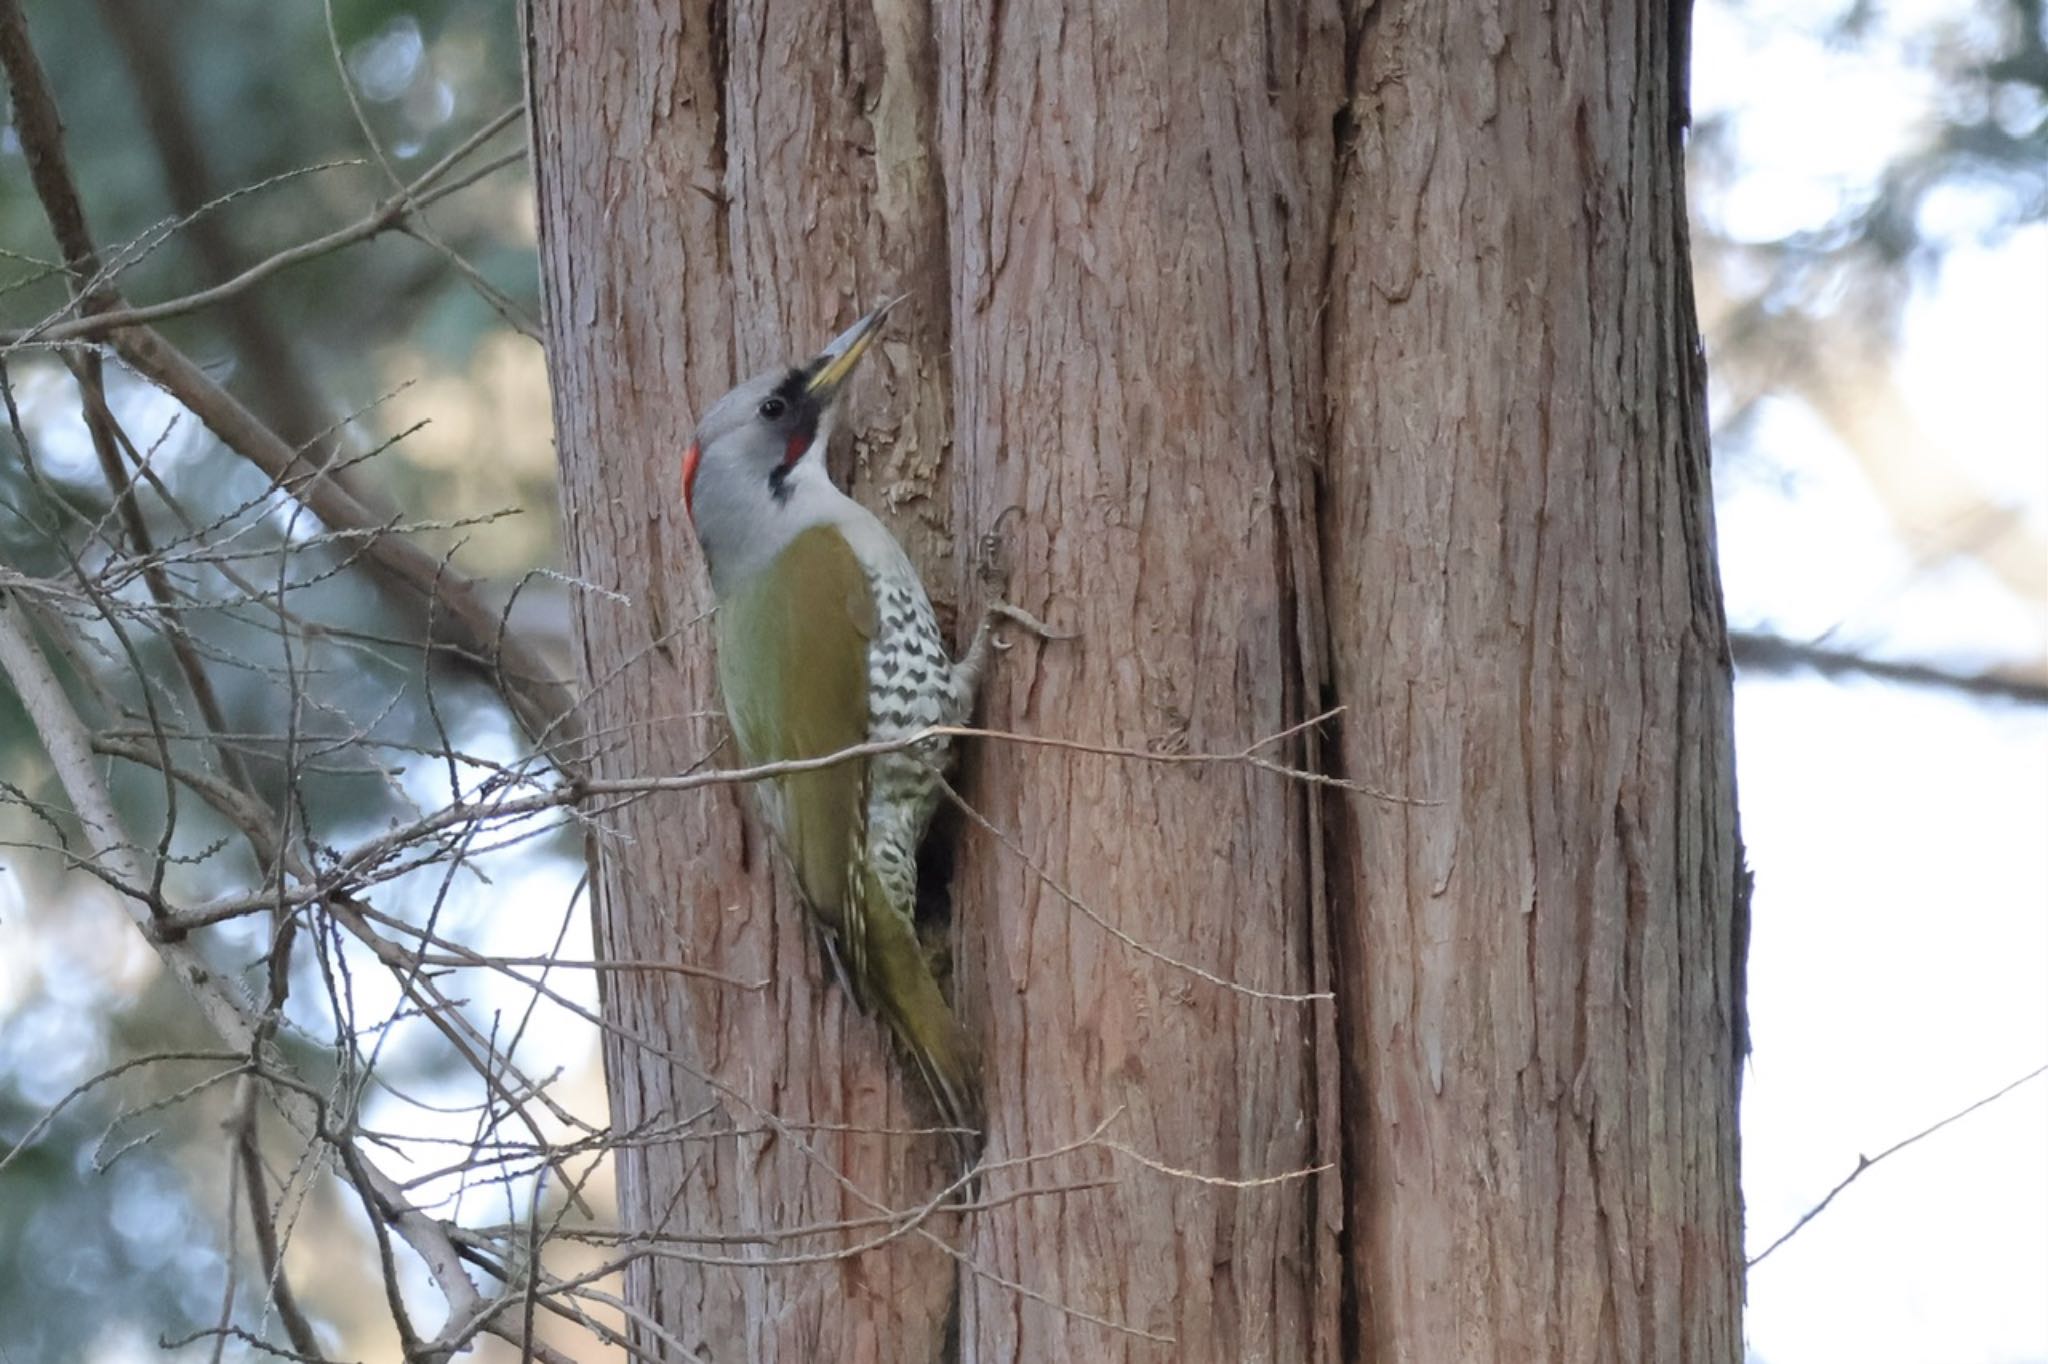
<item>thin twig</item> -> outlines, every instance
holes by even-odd
[[[119,329],[152,324],[212,308],[237,298],[281,272],[404,227],[418,211],[496,171],[524,160],[524,151],[500,155],[448,186],[434,187],[449,170],[524,113],[517,105],[494,117],[410,184],[408,191],[387,197],[355,222],[271,255],[224,281],[186,295],[154,303],[116,307],[98,313],[0,334],[0,349],[32,344],[51,345],[107,338]]]
[[[1823,1212],[1834,1199],[1871,1168],[1891,1156],[1975,1112],[2048,1071],[2047,1062],[2010,1083],[1872,1156],[1859,1156],[1856,1167],[1790,1227],[1762,1251],[1747,1261],[1746,1268],[1754,1268]]]
[[[282,1249],[272,1215],[258,1140],[257,1085],[246,1080],[238,1104],[234,1142],[239,1179],[246,1191],[246,1199],[269,1300],[274,1303],[294,1349],[303,1357],[323,1358],[314,1330],[300,1307],[285,1270]]]
[[[390,183],[411,210],[411,232],[428,246],[441,254],[473,287],[508,325],[537,344],[543,343],[539,327],[478,271],[473,265],[439,238],[422,212],[423,205],[413,201],[411,189],[398,174],[372,128],[350,74],[335,22],[333,0],[323,0],[322,5],[330,51],[337,79],[362,136]]]
[[[1062,738],[952,725],[933,726],[924,733],[931,736],[1000,739],[1029,746],[1043,747],[1164,765],[1245,765],[1303,783],[1339,789],[1389,803],[1421,807],[1441,806],[1442,799],[1409,796],[1381,790],[1359,782],[1283,764],[1261,756],[1258,751],[1341,716],[1346,708],[1338,706],[1258,740],[1236,752],[1171,752],[1129,748]]]
[[[383,580],[418,606],[435,599],[436,643],[452,658],[474,665],[487,682],[502,682],[505,699],[530,734],[555,733],[554,761],[571,771],[579,765],[574,752],[582,733],[571,690],[524,637],[514,632],[500,640],[497,619],[479,583],[454,569],[443,570],[438,557],[391,532],[396,518],[377,513],[330,480],[305,486],[306,506],[331,529],[344,529],[365,536],[364,556]],[[227,446],[278,481],[288,480],[301,465],[301,455],[161,336],[146,328],[125,328],[113,334],[113,345],[126,363],[192,411]]]
[[[1284,992],[1261,989],[1240,983],[1151,946],[1117,925],[1046,871],[1015,839],[966,801],[950,783],[940,776],[939,786],[972,825],[991,836],[1026,868],[1039,883],[1110,936],[1134,952],[1230,992],[1271,1003],[1304,1004],[1332,1001],[1334,996],[1327,992]]]

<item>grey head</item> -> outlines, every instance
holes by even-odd
[[[823,461],[846,384],[901,297],[889,300],[861,318],[810,360],[756,374],[721,397],[703,414],[683,461],[683,497],[719,594],[771,561],[796,535],[825,519],[844,496],[831,487]]]

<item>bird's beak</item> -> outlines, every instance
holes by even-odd
[[[889,314],[908,295],[900,295],[886,301],[856,322],[826,346],[814,362],[805,390],[823,408],[832,403],[876,337]]]

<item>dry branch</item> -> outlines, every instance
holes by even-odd
[[[1867,1171],[1888,1158],[1979,1110],[2048,1072],[2048,1064],[2044,1064],[1892,1145],[1873,1156],[1859,1156],[1855,1167],[1822,1198],[1798,1218],[1796,1222],[1761,1251],[1747,1260],[1746,1267],[1753,1269],[1796,1235],[1828,1208],[1834,1200]]]
[[[431,608],[435,630],[432,642],[444,656],[462,661],[498,689],[530,735],[554,734],[558,740],[550,755],[568,771],[578,765],[574,746],[581,737],[571,690],[533,646],[508,628],[487,601],[480,584],[396,533],[398,518],[367,506],[329,480],[316,480],[301,485],[308,509],[329,527],[364,535],[364,558],[382,580],[420,610]],[[116,331],[111,342],[123,360],[194,413],[222,442],[282,485],[315,471],[303,465],[300,455],[158,333],[143,327]]]
[[[299,488],[307,506],[328,528],[363,533],[365,558],[385,582],[418,607],[432,606],[433,644],[476,669],[500,691],[531,736],[555,735],[554,757],[571,766],[578,730],[573,694],[536,650],[504,625],[477,583],[396,534],[397,517],[369,506],[331,479],[313,478]],[[37,192],[80,294],[79,309],[88,316],[118,307],[118,298],[103,280],[83,208],[63,152],[61,116],[30,41],[18,0],[0,0],[0,59],[9,77],[16,126]],[[279,486],[290,486],[296,475],[320,473],[305,457],[154,331],[144,327],[120,327],[108,335],[124,362],[190,409],[228,447],[260,468]],[[417,200],[402,194],[401,205]]]
[[[134,888],[147,885],[138,849],[128,839],[91,757],[91,744],[84,727],[32,635],[13,592],[0,592],[0,664],[14,685],[87,832],[93,856],[110,864],[115,880]],[[308,1143],[328,1137],[329,1127],[316,1095],[286,1079],[287,1071],[279,1057],[264,1042],[260,1010],[226,973],[216,970],[191,939],[168,939],[155,929],[156,918],[169,907],[146,903],[132,894],[123,900],[136,923],[227,1048],[248,1057],[270,1083],[270,1097],[297,1136]],[[334,1147],[365,1198],[422,1258],[457,1317],[480,1314],[484,1302],[464,1271],[443,1224],[414,1208],[393,1181],[341,1142]]]
[[[494,117],[411,183],[405,192],[388,197],[355,222],[271,255],[219,283],[183,296],[149,304],[112,307],[98,313],[67,319],[53,318],[42,325],[0,333],[0,350],[27,345],[55,345],[105,339],[121,328],[148,325],[231,303],[285,270],[404,227],[424,208],[525,157],[522,151],[497,156],[448,184],[440,184],[451,170],[522,113],[516,106]]]
[[[1731,651],[1738,668],[1747,673],[1779,675],[1810,671],[1829,678],[1858,676],[1968,696],[2012,701],[2028,705],[2048,705],[2048,682],[2035,671],[1997,670],[1970,674],[1929,664],[1875,658],[1861,652],[1750,631],[1735,631],[1730,636]]]

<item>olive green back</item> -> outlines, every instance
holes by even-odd
[[[720,683],[743,763],[748,765],[824,756],[865,742],[868,737],[867,650],[875,629],[875,611],[867,577],[842,535],[832,527],[816,527],[799,535],[766,569],[720,601],[716,617]],[[829,926],[841,932],[864,816],[867,761],[853,760],[826,768],[776,778],[762,800],[798,876],[802,894]]]

